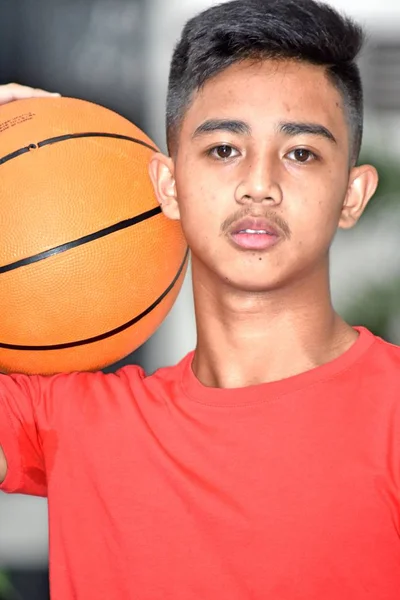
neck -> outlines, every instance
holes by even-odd
[[[334,359],[350,347],[357,337],[357,333],[338,316],[332,307],[327,266],[304,281],[288,284],[285,288],[264,292],[244,292],[225,285],[194,260],[192,264],[197,330],[197,344],[193,365],[194,372],[200,381],[206,386],[227,388],[242,387],[283,379],[306,371]]]

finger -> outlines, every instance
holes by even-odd
[[[23,99],[41,97],[58,97],[61,95],[58,93],[50,92],[37,88],[15,84],[8,84],[6,85],[0,86],[0,105],[8,103],[16,100]]]

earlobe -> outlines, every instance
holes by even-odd
[[[369,201],[373,196],[377,188],[379,178],[376,169],[371,165],[364,165],[353,168],[350,175],[349,185],[345,201],[343,205],[339,223],[339,227],[343,229],[350,229],[357,223],[364,211]]]
[[[163,212],[167,218],[174,220],[180,220],[179,206],[177,200],[176,187],[174,175],[174,165],[171,158],[161,153],[155,153],[151,158],[149,165],[149,174],[154,188],[155,194]]]

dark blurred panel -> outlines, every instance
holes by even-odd
[[[122,114],[140,126],[143,119],[143,99],[142,84],[144,76],[143,61],[143,52],[145,28],[144,23],[145,15],[144,0],[19,0],[14,3],[17,43],[20,49],[16,72],[20,81],[31,85],[43,87],[67,95],[80,97],[100,103]]]
[[[29,570],[23,569],[21,570],[13,570],[8,572],[9,579],[13,592],[9,594],[7,600],[49,600],[49,580],[47,570]]]
[[[14,0],[1,0],[0,31],[0,84],[11,81],[16,75],[16,71],[17,63],[19,63],[18,48],[16,41],[17,24],[16,23],[16,4]]]

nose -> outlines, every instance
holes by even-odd
[[[278,168],[271,159],[264,156],[254,157],[247,164],[243,164],[243,170],[241,174],[240,182],[236,189],[236,193],[235,198],[237,203],[242,204],[261,203],[273,206],[279,205],[282,201],[282,191],[278,179]]]

